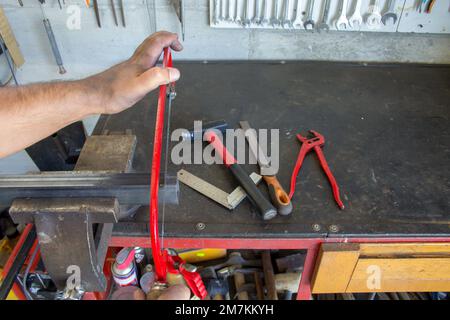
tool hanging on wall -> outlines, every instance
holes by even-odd
[[[158,106],[157,106],[153,148],[150,193],[150,231],[152,252],[156,275],[156,281],[149,294],[155,297],[162,293],[169,283],[168,274],[172,277],[182,277],[195,296],[201,299],[205,298],[207,294],[206,289],[200,276],[196,271],[188,265],[172,250],[162,248],[159,236],[159,210],[158,205],[160,170],[161,164],[162,142],[164,126],[164,119],[166,100],[168,100],[168,120],[170,120],[170,112],[172,101],[175,96],[175,92],[174,83],[166,85],[161,85],[159,89]],[[164,49],[163,66],[164,68],[172,67],[172,59],[169,47]],[[165,168],[165,175],[167,171],[169,132],[167,132]],[[163,220],[164,216],[165,201],[163,207]]]
[[[97,0],[93,0],[94,11],[95,13],[97,23],[99,28],[102,28],[100,14],[98,5],[98,1]]]
[[[0,34],[0,45],[1,53],[5,55],[5,58],[6,60],[11,73],[11,76],[7,81],[0,83],[0,86],[4,86],[8,84],[10,82],[11,78],[13,79],[16,85],[19,85],[15,72],[16,71],[15,68],[14,62],[13,62],[9,52],[7,49],[3,39]]]
[[[425,13],[426,12],[428,14],[430,14],[432,10],[435,3],[435,0],[430,0],[427,6],[426,7]]]
[[[63,9],[63,4],[65,7],[65,0],[58,0],[58,4],[61,10]]]
[[[330,6],[331,0],[325,0],[325,4],[324,4],[322,16],[321,21],[317,24],[316,28],[318,32],[321,32],[323,30],[328,32],[330,28],[328,24],[328,19]]]
[[[356,29],[356,27],[361,27],[363,22],[363,20],[361,14],[361,6],[362,0],[356,0],[356,4],[355,4],[353,13],[349,19],[348,20],[349,25],[352,29]]]
[[[122,22],[123,27],[126,27],[125,14],[123,0],[119,0],[119,4],[120,14]],[[115,2],[114,0],[110,0],[113,14],[114,21],[117,27],[119,24],[115,6]]]
[[[185,22],[186,18],[185,13],[185,5],[184,0],[173,0],[172,3],[173,5],[178,18],[181,26],[182,39],[184,42],[185,38]]]
[[[388,9],[386,13],[382,16],[382,22],[385,26],[387,22],[387,21],[391,19],[393,20],[393,24],[395,25],[397,21],[398,18],[396,13],[395,11],[396,5],[396,1],[394,0],[389,0],[388,3]]]
[[[427,1],[429,0],[419,0],[418,3],[417,8],[416,6],[416,11],[418,11],[420,13],[425,12],[427,5]]]
[[[293,207],[290,198],[276,177],[276,172],[273,171],[267,158],[264,152],[257,141],[256,131],[252,129],[247,121],[240,121],[241,128],[243,129],[251,151],[258,163],[261,170],[260,173],[263,177],[268,187],[272,202],[280,215],[288,215],[292,213]]]
[[[44,9],[45,0],[37,0],[40,2],[40,6],[43,18],[43,22],[51,47],[53,54],[59,69],[59,73],[61,74],[65,74],[66,73],[66,69],[64,67],[61,55],[54,35],[50,21],[46,16]]]
[[[291,178],[291,183],[289,196],[291,200],[295,192],[296,182],[297,177],[300,169],[303,163],[305,157],[311,150],[315,151],[319,160],[321,166],[327,176],[328,179],[332,188],[334,198],[336,202],[340,209],[344,209],[344,205],[340,197],[338,185],[328,165],[324,155],[322,149],[321,149],[325,142],[324,136],[315,131],[311,130],[309,132],[314,136],[308,139],[297,133],[297,137],[302,143],[302,144]]]
[[[2,7],[0,5],[0,45],[2,52],[5,56],[8,66],[11,72],[11,78],[2,84],[5,85],[13,78],[17,86],[19,84],[17,80],[15,72],[18,67],[22,66],[25,62],[8,20],[4,12]]]

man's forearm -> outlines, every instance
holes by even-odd
[[[104,113],[111,114],[120,112],[130,107],[140,100],[149,92],[161,85],[179,80],[180,73],[177,69],[171,68],[154,67],[165,46],[177,51],[182,50],[182,46],[179,42],[176,34],[161,31],[147,38],[136,50],[131,58],[103,72],[78,81],[37,84],[21,87],[0,88],[0,158],[21,150],[47,137],[62,128],[89,115]]]
[[[97,113],[95,106],[101,104],[99,96],[89,85],[89,80],[36,84],[20,87],[9,87],[0,89],[0,135],[1,139],[0,148],[0,158],[19,151],[52,134],[64,127],[89,115]]]

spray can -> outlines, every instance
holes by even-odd
[[[122,287],[129,286],[137,285],[138,284],[135,260],[135,248],[122,248],[117,255],[114,263],[112,266],[112,273],[114,280],[118,286]]]

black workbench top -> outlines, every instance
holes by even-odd
[[[293,199],[294,211],[290,217],[279,217],[264,223],[247,200],[231,212],[181,183],[179,205],[166,205],[164,227],[165,237],[321,237],[330,233],[330,226],[337,226],[336,236],[450,236],[450,66],[386,65],[371,65],[311,62],[264,63],[174,63],[182,71],[182,78],[177,84],[177,97],[172,106],[171,129],[192,127],[194,120],[212,120],[225,119],[232,128],[238,128],[240,120],[248,120],[254,128],[280,128],[281,167],[277,176],[287,190],[292,169],[301,145],[294,135],[313,129],[323,134],[326,140],[324,153],[339,184],[346,208],[340,212],[333,199],[331,189],[315,155],[311,154],[307,157],[298,178],[297,191]],[[132,129],[138,138],[134,167],[136,171],[149,172],[157,98],[155,92],[144,99],[135,107],[117,115],[102,117],[94,132],[98,134],[105,129],[112,131]],[[232,176],[223,165],[189,165],[177,166],[169,164],[169,174],[174,176],[181,167],[230,193],[237,185]],[[148,208],[142,208],[133,219],[116,224],[115,235],[147,235]],[[257,165],[246,165],[247,172],[258,171]],[[201,221],[207,227],[199,232],[195,227]],[[321,225],[320,231],[313,231],[313,224]],[[261,184],[260,189],[267,193],[267,187]]]

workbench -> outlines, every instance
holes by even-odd
[[[177,96],[171,109],[170,128],[191,128],[195,120],[213,121],[223,119],[233,128],[239,128],[239,120],[248,120],[254,129],[280,129],[280,167],[278,178],[287,190],[300,145],[295,135],[313,129],[325,135],[324,153],[339,185],[346,210],[340,211],[334,202],[330,186],[313,152],[307,157],[298,177],[296,193],[293,198],[294,212],[289,216],[279,216],[270,221],[263,221],[249,202],[245,201],[233,211],[228,210],[181,183],[178,205],[167,203],[163,214],[160,208],[160,230],[166,247],[185,248],[217,247],[236,248],[309,249],[299,297],[308,297],[314,264],[321,242],[383,243],[388,242],[448,242],[450,238],[450,86],[450,66],[307,62],[247,62],[175,63],[183,76],[176,84]],[[131,129],[138,140],[133,166],[136,172],[150,172],[150,166],[157,96],[152,93],[133,108],[116,115],[102,116],[93,134]],[[148,228],[149,208],[141,208],[132,218],[123,220],[115,226],[111,246],[151,246]],[[238,185],[226,168],[220,165],[174,165],[169,161],[167,176],[172,177],[182,168],[229,192]],[[247,172],[258,171],[257,165],[245,165]],[[266,193],[268,188],[259,186]],[[200,222],[205,228],[197,228]]]
[[[295,135],[313,129],[325,136],[324,154],[340,188],[346,209],[340,211],[333,200],[331,189],[315,155],[308,155],[300,172],[293,201],[294,209],[290,216],[280,216],[264,222],[247,199],[231,212],[181,183],[177,204],[169,202],[159,209],[162,245],[167,248],[287,249],[307,250],[306,258],[297,299],[309,299],[312,293],[388,291],[450,291],[450,70],[450,66],[334,63],[326,62],[243,62],[183,63],[175,62],[183,76],[176,84],[177,96],[172,105],[170,117],[170,131],[179,128],[191,128],[195,120],[211,121],[224,119],[231,128],[239,128],[239,120],[248,120],[254,129],[280,129],[280,167],[278,178],[286,190],[301,144]],[[151,93],[134,107],[119,114],[101,117],[93,134],[98,135],[129,132],[137,136],[137,144],[133,159],[133,170],[146,176],[150,171],[157,93]],[[150,246],[148,207],[142,206],[132,215],[115,224],[110,247]],[[161,183],[175,179],[178,170],[184,169],[228,192],[238,185],[224,165],[189,164],[175,165],[169,161],[167,173],[161,177]],[[382,288],[366,288],[366,270],[375,260],[385,276]],[[260,171],[256,164],[244,166],[248,173]],[[267,195],[267,186],[260,185],[260,189]],[[171,142],[170,150],[176,142]]]

